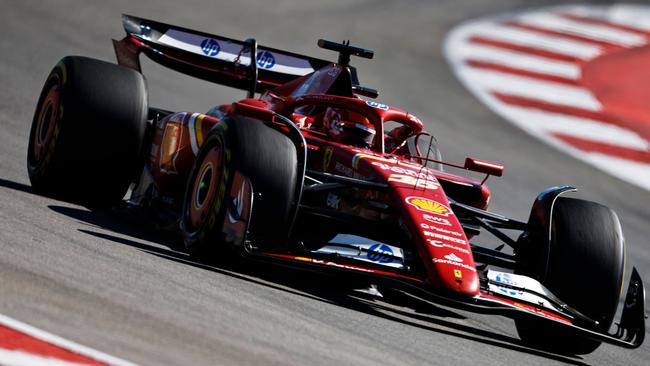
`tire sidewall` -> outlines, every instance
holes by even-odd
[[[185,243],[186,247],[191,254],[195,254],[204,249],[207,243],[220,241],[221,226],[224,220],[226,208],[226,195],[232,183],[232,161],[231,152],[226,145],[224,126],[220,123],[213,128],[201,147],[189,176],[185,190],[181,216],[181,229],[184,234]],[[211,168],[218,170],[219,176],[218,182],[211,182],[216,184],[214,191],[214,196],[207,198],[204,204],[208,206],[206,217],[198,227],[192,224],[191,212],[194,201],[193,197],[205,158],[209,151],[216,146],[221,146],[221,166]]]
[[[121,200],[131,182],[135,181],[144,161],[142,149],[147,121],[148,106],[146,82],[140,73],[111,63],[78,56],[69,56],[62,59],[49,74],[39,98],[30,131],[27,159],[27,169],[33,188],[38,193],[92,206],[106,206]],[[35,151],[41,117],[50,91],[54,86],[59,88],[56,118],[52,135],[40,159]]]
[[[57,149],[61,126],[61,115],[59,111],[64,94],[64,65],[60,62],[50,73],[42,90],[37,103],[37,108],[34,115],[30,132],[28,147],[27,166],[29,176],[33,184],[41,181],[43,176],[48,174],[48,169],[52,168],[51,162]],[[49,123],[55,123],[50,127],[54,130],[51,136],[48,136],[49,141],[42,141],[45,146],[42,152],[43,157],[37,158],[35,151],[37,143],[39,129],[43,127],[40,120],[43,117],[46,99],[52,88],[59,88],[58,104],[53,108],[57,118]]]

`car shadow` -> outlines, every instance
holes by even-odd
[[[196,261],[185,252],[180,238],[144,228],[138,223],[123,219],[124,215],[117,215],[114,211],[88,210],[51,204],[49,208],[58,213],[74,219],[85,227],[76,229],[85,234],[121,245],[126,245],[158,257],[197,268],[217,273],[303,297],[332,304],[422,329],[446,335],[575,365],[587,365],[581,357],[559,355],[526,346],[520,339],[506,335],[460,323],[465,317],[458,313],[416,298],[405,297],[399,302],[386,302],[343,285],[336,278],[312,271],[300,271],[300,275],[296,276],[297,269],[231,256],[227,260],[209,263]]]
[[[0,179],[0,187],[4,187],[10,189],[26,193],[34,193],[32,187],[28,185],[5,179],[1,178]]]

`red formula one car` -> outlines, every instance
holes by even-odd
[[[351,56],[372,58],[372,51],[320,39],[318,46],[339,53],[336,63],[260,46],[252,39],[240,41],[124,15],[125,39],[113,41],[119,65],[82,57],[66,57],[51,71],[38,102],[29,140],[28,163],[29,176],[35,191],[91,205],[110,205],[125,201],[134,210],[145,213],[160,225],[182,232],[189,253],[210,258],[234,251],[250,257],[355,276],[452,307],[513,317],[522,340],[556,352],[590,353],[603,342],[630,348],[641,346],[645,333],[645,293],[641,278],[633,268],[622,314],[613,333],[609,333],[621,294],[625,262],[624,238],[615,212],[599,204],[562,196],[576,189],[566,186],[549,188],[535,199],[528,221],[516,221],[487,211],[491,193],[483,181],[444,172],[443,164],[500,177],[502,165],[468,157],[462,166],[442,162],[434,140],[415,115],[375,101],[377,91],[360,85],[355,68],[349,65]],[[140,72],[139,53],[167,67],[195,77],[248,91],[248,99],[215,107],[206,113],[172,112],[148,107],[146,81]],[[469,243],[484,230],[499,241],[490,248]],[[500,251],[507,244],[515,254]]]

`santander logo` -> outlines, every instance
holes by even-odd
[[[449,254],[444,256],[444,258],[451,261],[456,262],[462,263],[463,261],[461,258],[452,253]]]

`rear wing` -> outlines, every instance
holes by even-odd
[[[152,60],[173,70],[208,81],[244,90],[262,92],[310,73],[332,63],[328,61],[263,46],[258,47],[254,39],[242,41],[123,14],[123,26],[128,36],[119,41],[113,40],[118,64],[141,71],[139,54],[144,53]],[[255,62],[251,63],[252,55],[255,55]]]

